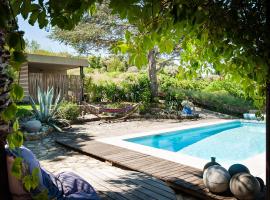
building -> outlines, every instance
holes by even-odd
[[[63,98],[70,101],[78,102],[83,99],[83,68],[88,66],[88,61],[85,59],[65,57],[53,56],[31,54],[27,54],[27,62],[22,65],[20,70],[19,77],[19,84],[23,87],[25,96],[24,97],[24,101],[29,101],[29,94],[37,101],[37,90],[39,86],[43,90],[47,90],[47,88],[53,87],[56,95],[60,92]],[[73,69],[76,68],[80,68],[80,75],[68,75],[67,72],[69,69]]]

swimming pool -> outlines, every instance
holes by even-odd
[[[238,121],[217,124],[193,128],[178,130],[152,135],[125,139],[125,141],[169,151],[178,153],[207,160],[211,157],[217,157],[218,160],[226,163],[239,162],[265,152],[265,124],[261,123],[244,122]]]

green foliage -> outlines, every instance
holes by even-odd
[[[18,84],[13,84],[12,91],[11,89],[10,94],[11,98],[15,101],[18,101],[22,100],[24,96],[24,92],[22,87]]]
[[[104,65],[105,66],[107,71],[109,72],[113,72],[118,71],[122,72],[126,71],[126,67],[125,62],[122,61],[120,57],[116,56],[110,56],[109,58],[103,61]]]
[[[159,77],[159,81],[162,97],[165,101],[165,105],[168,110],[179,110],[181,107],[181,102],[184,100],[189,99],[199,106],[215,111],[239,116],[250,109],[254,109],[253,101],[245,97],[244,89],[240,85],[229,79],[205,79],[183,80],[176,77],[160,74]],[[102,101],[117,102],[125,101],[136,102],[142,102],[141,109],[143,110],[149,108],[152,101],[149,86],[149,80],[146,74],[128,74],[123,80],[116,83],[112,81],[99,81],[95,82],[92,80],[88,80],[90,84],[86,82],[85,86],[89,95],[89,100],[98,102]]]
[[[196,104],[209,109],[215,111],[223,113],[230,114],[242,117],[242,114],[247,112],[252,109],[254,109],[253,103],[242,98],[232,96],[226,91],[209,92],[197,91],[185,91],[186,95],[190,99]]]
[[[80,109],[78,105],[74,103],[70,102],[62,101],[64,102],[61,102],[58,110],[58,114],[57,115],[62,119],[71,120],[75,120],[79,117],[80,113]]]
[[[14,162],[12,166],[12,175],[16,177],[17,179],[21,179],[22,175],[22,158],[18,157],[17,156],[14,160]]]
[[[88,58],[89,62],[89,66],[94,69],[99,69],[103,67],[104,66],[103,64],[100,56],[91,56]]]
[[[38,177],[39,171],[41,169],[37,168],[34,168],[32,172],[32,174],[27,175],[23,177],[22,181],[26,190],[27,190],[29,193],[31,189],[35,189],[39,184],[39,175]]]
[[[117,85],[116,83],[107,81],[105,82],[94,83],[92,79],[88,78],[85,83],[85,88],[88,95],[88,97],[89,101],[96,102],[100,102],[104,101],[109,102],[119,102],[123,101],[136,102],[141,102],[141,109],[144,110],[148,109],[150,105],[151,101],[151,95],[149,85],[149,81],[147,75],[144,74],[137,77],[132,77],[127,81],[119,82]]]
[[[53,88],[47,89],[47,91],[42,92],[40,88],[38,86],[38,102],[39,108],[37,108],[36,104],[32,97],[30,97],[30,100],[33,111],[37,119],[41,121],[43,123],[45,123],[51,126],[57,130],[60,131],[62,130],[56,125],[57,121],[56,117],[60,103],[60,92],[55,99],[54,104],[53,102],[54,94],[54,90]]]
[[[16,115],[17,111],[17,106],[13,103],[9,105],[1,114],[1,118],[6,121],[9,121],[14,119]]]
[[[52,34],[51,32],[50,38],[61,42],[70,45],[80,53],[87,54],[94,54],[98,51],[99,52],[106,52],[110,51],[111,45],[115,44],[118,40],[123,38],[124,34],[124,30],[129,29],[129,23],[125,20],[121,20],[117,14],[113,15],[111,12],[108,1],[106,0],[100,4],[96,4],[94,7],[90,5],[90,13],[85,13],[82,19],[78,25],[72,30],[68,31],[59,29],[60,28],[54,28]]]

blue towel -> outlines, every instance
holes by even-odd
[[[187,107],[183,107],[182,113],[185,114],[191,115],[192,113],[192,112],[191,108]]]

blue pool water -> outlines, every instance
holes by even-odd
[[[212,156],[216,157],[220,161],[231,161],[235,162],[247,159],[258,154],[265,152],[265,124],[259,123],[246,123],[238,121],[231,122],[201,127],[187,129],[153,135],[135,138],[127,139],[125,140],[127,141],[156,148],[182,153],[186,155],[192,156],[208,160]]]

